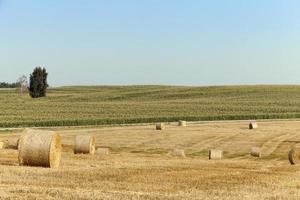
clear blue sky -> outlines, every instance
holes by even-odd
[[[300,1],[296,0],[180,0],[45,0],[0,0],[0,81],[14,81],[22,74],[28,75],[35,66],[45,66],[49,72],[49,84],[56,86],[63,85],[94,84],[161,84],[194,85],[253,84],[300,84]]]

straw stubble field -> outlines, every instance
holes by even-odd
[[[17,151],[6,149],[0,150],[0,199],[264,199],[299,199],[300,195],[300,166],[291,166],[287,159],[288,150],[300,140],[300,121],[277,121],[259,122],[259,128],[254,130],[248,130],[248,122],[231,121],[233,122],[205,122],[197,124],[190,124],[186,127],[178,127],[174,125],[167,125],[166,130],[156,131],[154,125],[140,126],[110,127],[80,128],[62,128],[56,129],[62,136],[63,151],[60,169],[52,169],[18,166]],[[105,156],[91,155],[73,155],[74,136],[82,134],[95,134],[97,147],[109,147],[111,154]],[[211,148],[224,150],[224,160],[208,161],[208,152]],[[16,140],[20,134],[20,130],[3,131],[0,135],[0,139]],[[260,147],[262,152],[262,158],[255,158],[248,155],[252,146]],[[186,158],[172,156],[171,152],[176,148],[185,149]]]

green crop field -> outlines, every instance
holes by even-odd
[[[28,96],[19,96],[14,89],[8,89],[0,90],[0,106],[1,110],[0,119],[0,127],[39,126],[58,126],[91,125],[137,123],[184,120],[196,121],[205,120],[225,120],[248,119],[294,118],[300,118],[300,86],[241,86],[207,87],[185,87],[163,86],[76,86],[68,87],[53,88],[48,90],[47,97],[36,99],[32,99]]]

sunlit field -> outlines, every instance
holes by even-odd
[[[61,126],[84,125],[94,125],[140,123],[146,123],[150,122],[186,120],[190,121],[209,120],[263,119],[278,118],[300,118],[300,86],[238,86],[216,87],[182,87],[160,86],[133,86],[115,87],[106,86],[98,87],[64,87],[49,89],[46,98],[32,99],[28,96],[21,96],[14,90],[5,89],[0,91],[0,107],[1,111],[0,120],[0,127],[35,126]]]
[[[167,125],[164,131],[156,131],[154,125],[82,128],[54,128],[62,137],[63,150],[61,166],[57,169],[18,166],[18,150],[6,149],[0,150],[0,199],[299,199],[300,194],[299,190],[300,184],[299,178],[300,172],[299,166],[293,166],[288,162],[287,153],[292,146],[300,142],[300,121],[258,121],[259,129],[249,130],[247,121],[232,121],[230,122],[206,122],[193,124],[189,123],[187,127],[179,127],[174,123]],[[87,134],[96,135],[96,147],[108,147],[112,153],[106,156],[92,155],[73,155],[74,136],[79,134]],[[1,130],[0,140],[15,141],[21,134],[22,129],[15,130]],[[212,148],[224,150],[224,158],[220,160],[208,160],[208,151]],[[254,158],[249,155],[250,148],[256,146],[262,149],[262,158]],[[171,154],[174,148],[185,149],[186,157],[176,157]]]

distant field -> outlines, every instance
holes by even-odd
[[[116,86],[112,87],[108,86],[78,87],[64,87],[49,89],[47,98],[33,99],[27,96],[21,97],[13,90],[0,90],[0,127],[37,126],[62,126],[85,125],[120,124],[127,123],[142,123],[162,121],[175,121],[181,119],[192,121],[211,120],[265,119],[288,118],[300,118],[300,86],[237,86],[215,87],[183,87],[161,86]]]

